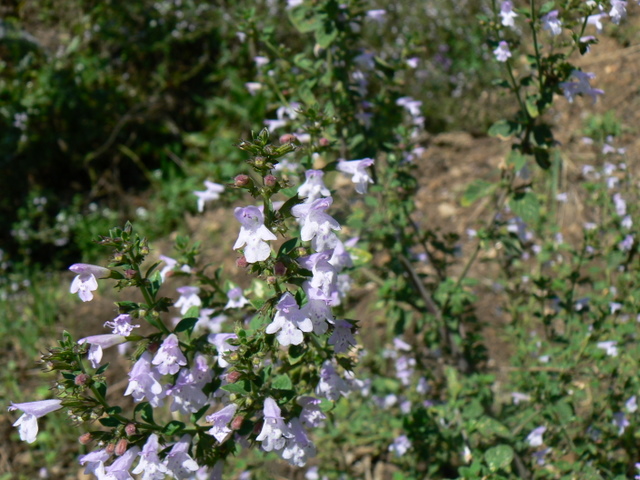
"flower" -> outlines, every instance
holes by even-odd
[[[336,235],[332,232],[341,229],[340,224],[332,217],[324,212],[332,205],[333,200],[330,196],[326,198],[320,198],[310,203],[299,204],[294,206],[291,210],[292,215],[297,218],[301,225],[301,240],[306,241],[312,241],[312,247],[317,251],[322,251],[336,246],[338,240]]]
[[[129,336],[134,328],[139,328],[141,325],[132,325],[131,323],[132,317],[128,314],[121,314],[116,317],[113,321],[109,321],[105,322],[104,326],[112,329],[112,332],[114,335]]]
[[[630,424],[629,420],[625,416],[624,412],[615,412],[613,415],[613,419],[612,423],[618,428],[618,434],[619,436],[623,434],[625,430]]]
[[[569,77],[577,78],[577,82],[562,82],[558,85],[563,89],[563,93],[569,102],[572,103],[576,95],[581,94],[585,94],[591,96],[594,104],[597,100],[597,96],[605,94],[603,90],[592,88],[589,82],[591,79],[595,78],[595,74],[588,72],[586,73],[578,70],[574,70]]]
[[[191,477],[191,473],[197,471],[199,468],[198,464],[189,456],[188,452],[191,442],[191,437],[188,435],[184,435],[172,448],[166,458],[167,467],[173,477],[177,479],[186,479]]]
[[[308,458],[316,456],[316,448],[310,440],[301,423],[298,418],[293,418],[290,422],[288,426],[292,434],[291,438],[288,438],[284,447],[281,453],[282,458],[286,460],[292,465],[299,467],[305,466]]]
[[[207,180],[204,183],[206,187],[206,191],[196,191],[192,192],[198,197],[197,207],[199,212],[203,212],[205,203],[216,200],[220,198],[220,194],[225,190],[224,186]]]
[[[406,435],[401,435],[395,439],[389,447],[389,451],[390,451],[396,454],[396,456],[401,457],[405,455],[407,451],[411,448],[412,444]]]
[[[187,286],[183,286],[176,289],[180,294],[179,298],[174,305],[176,308],[180,308],[180,313],[184,316],[191,307],[198,307],[202,304],[201,300],[198,295],[200,290],[199,287]]]
[[[323,179],[324,173],[322,170],[307,170],[305,173],[306,180],[298,189],[298,196],[305,199],[305,203],[310,203],[319,198],[324,197],[330,197],[331,193],[324,183]]]
[[[235,216],[242,225],[240,231],[238,238],[232,249],[238,249],[244,246],[244,254],[248,263],[253,263],[266,260],[271,255],[271,248],[265,241],[277,239],[276,235],[267,228],[264,224],[264,218],[262,213],[258,207],[252,206],[246,207],[237,207],[234,212]]]
[[[237,308],[242,308],[244,305],[249,304],[249,300],[244,297],[242,288],[238,287],[234,287],[227,292],[228,301],[224,308],[224,309]]]
[[[552,10],[541,18],[542,26],[543,30],[550,31],[551,35],[556,36],[561,34],[562,30],[562,23],[558,16],[558,10]]]
[[[497,61],[502,62],[506,62],[512,55],[510,51],[508,43],[505,41],[501,41],[498,46],[493,52],[495,56]]]
[[[140,447],[133,447],[125,452],[122,456],[118,457],[112,464],[105,468],[103,462],[99,462],[98,466],[94,472],[95,476],[100,480],[133,480],[133,477],[130,475],[129,470],[140,451]]]
[[[615,357],[618,355],[617,342],[618,341],[604,341],[602,342],[598,342],[597,345],[598,348],[605,350],[606,354],[606,355]]]
[[[125,336],[114,334],[104,334],[87,337],[78,340],[78,344],[88,343],[90,346],[88,353],[88,358],[93,368],[99,368],[103,353],[103,348],[108,348],[120,344],[125,343],[127,340]]]
[[[260,433],[255,440],[262,442],[262,447],[264,451],[281,450],[285,445],[286,439],[294,436],[288,427],[287,427],[281,414],[281,410],[273,398],[267,397],[264,402],[263,412],[264,418],[264,422]]]
[[[627,1],[619,0],[611,0],[611,9],[609,15],[613,23],[617,25],[625,18],[627,14],[626,9],[627,5]]]
[[[111,272],[109,269],[95,265],[78,263],[70,266],[69,270],[78,274],[73,280],[70,287],[70,294],[78,293],[79,297],[83,302],[87,302],[93,300],[93,294],[90,292],[97,290],[98,286],[96,278],[108,278]]]
[[[158,437],[154,432],[148,437],[147,441],[139,454],[140,460],[138,464],[132,473],[137,474],[143,473],[141,480],[164,480],[168,471],[166,466],[160,459],[158,455],[159,446]]]
[[[357,343],[352,333],[352,329],[353,327],[351,323],[345,320],[339,320],[335,322],[335,329],[328,341],[329,345],[334,345],[334,349],[336,353],[344,353],[348,351],[351,346],[355,346]]]
[[[291,292],[286,292],[281,298],[276,306],[276,313],[272,322],[267,327],[265,331],[268,335],[278,332],[277,339],[281,345],[285,346],[292,345],[298,345],[302,343],[304,339],[303,332],[311,332],[313,329],[313,325],[305,310],[301,310]]]
[[[364,159],[348,161],[343,160],[339,160],[337,170],[352,175],[352,182],[356,184],[356,192],[362,194],[367,193],[367,183],[374,183],[373,180],[365,169],[373,165],[374,164],[374,160],[370,158],[364,158]]]
[[[158,372],[163,375],[168,374],[172,375],[176,373],[180,370],[180,366],[183,366],[187,364],[186,359],[180,348],[178,337],[174,334],[170,334],[164,341],[153,359],[152,364],[157,366]]]
[[[213,372],[207,363],[206,358],[200,354],[196,354],[191,368],[182,368],[179,373],[174,385],[167,388],[167,396],[170,396],[173,400],[171,407],[171,411],[179,411],[185,414],[195,413],[207,403],[210,397],[202,391],[206,384],[210,383],[213,377]]]
[[[530,446],[534,447],[542,445],[543,443],[542,435],[545,433],[547,428],[545,426],[541,426],[536,428],[532,431],[529,434],[526,438],[526,440]]]
[[[216,346],[218,357],[217,355],[217,360],[219,367],[225,368],[230,365],[224,358],[224,354],[229,351],[237,350],[238,346],[229,344],[229,341],[237,339],[237,335],[234,333],[214,333],[207,336],[208,342]]]
[[[234,403],[223,408],[217,412],[206,417],[206,421],[213,424],[212,428],[207,433],[213,436],[220,443],[224,442],[232,431],[228,426],[237,411],[237,407]]]
[[[160,375],[157,369],[151,365],[151,354],[145,351],[135,364],[129,374],[129,384],[124,395],[132,395],[135,402],[140,402],[146,397],[152,407],[160,407],[163,403],[163,398],[166,397],[166,391],[159,381]]]
[[[501,5],[501,9],[499,13],[501,20],[502,25],[513,28],[515,25],[514,20],[518,15],[513,10],[513,5],[511,1],[503,1]]]
[[[38,431],[38,426],[37,419],[49,413],[62,408],[61,400],[57,399],[46,400],[16,404],[12,402],[8,409],[9,411],[20,410],[24,413],[13,425],[19,428],[20,439],[29,443],[35,442]]]

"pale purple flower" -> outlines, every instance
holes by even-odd
[[[292,436],[286,440],[286,443],[280,455],[292,465],[299,467],[301,467],[305,465],[308,459],[313,457],[316,455],[316,451],[315,447],[309,438],[298,418],[294,418],[289,422],[288,426]]]
[[[330,197],[331,193],[324,183],[323,177],[325,173],[321,170],[306,170],[305,174],[306,180],[298,189],[298,196],[305,199],[305,203],[310,203],[319,198],[324,197]]]
[[[193,193],[198,197],[197,206],[199,212],[203,212],[206,203],[216,200],[220,198],[220,194],[224,191],[225,187],[222,185],[206,180],[204,183],[206,187],[206,191],[194,191]]]
[[[357,343],[352,333],[353,326],[350,322],[341,319],[336,321],[334,330],[328,341],[329,345],[334,345],[334,349],[335,353],[344,353],[348,351],[350,347],[355,346]]]
[[[366,169],[374,164],[374,160],[370,158],[364,158],[364,159],[348,161],[343,160],[339,160],[338,164],[336,168],[340,171],[347,174],[352,175],[352,182],[356,185],[355,188],[357,193],[363,194],[367,192],[367,187],[368,183],[374,183],[374,181],[366,170]]]
[[[160,254],[159,259],[166,264],[160,272],[161,278],[163,283],[164,282],[168,273],[173,271],[178,264],[178,261],[170,257],[165,256]],[[187,265],[183,265],[180,267],[180,271],[186,273],[191,273],[191,268]]]
[[[518,16],[516,12],[513,11],[513,5],[511,1],[502,1],[501,8],[499,14],[501,18],[501,22],[503,26],[509,27],[513,28],[515,26],[514,19]]]
[[[263,83],[257,82],[245,82],[245,87],[250,94],[250,95],[255,96],[257,92],[263,89],[264,87]]]
[[[155,367],[151,366],[151,354],[145,351],[135,364],[129,374],[130,380],[124,395],[132,395],[135,402],[141,402],[146,397],[150,404],[154,407],[162,406],[164,397],[166,396],[166,391],[160,383],[160,374]]]
[[[632,249],[634,242],[634,236],[630,234],[627,234],[623,240],[618,244],[618,248],[623,251],[629,251]]]
[[[613,196],[613,200],[615,208],[617,215],[622,216],[626,215],[627,211],[627,206],[625,201],[620,193],[615,193]]]
[[[19,428],[20,439],[29,443],[35,442],[38,431],[38,426],[37,419],[49,413],[62,408],[61,400],[57,399],[46,400],[16,404],[12,402],[8,409],[10,411],[20,410],[24,413],[13,425]]]
[[[513,402],[516,405],[520,404],[521,402],[530,401],[531,399],[530,395],[521,393],[519,392],[512,392],[511,394]]]
[[[190,478],[193,472],[197,471],[199,468],[198,464],[190,457],[188,452],[191,442],[191,437],[188,435],[184,435],[172,448],[166,458],[166,465],[171,475],[178,480]]]
[[[544,448],[540,450],[539,451],[533,452],[532,456],[533,456],[539,466],[542,466],[546,464],[545,457],[546,455],[551,452],[551,448]]]
[[[237,308],[241,308],[245,305],[249,304],[249,300],[247,300],[244,296],[242,288],[238,287],[234,287],[227,292],[228,301],[224,308],[224,309]]]
[[[217,412],[206,417],[206,421],[213,424],[212,428],[206,432],[213,436],[220,443],[224,442],[233,431],[228,426],[231,421],[234,417],[238,407],[234,404],[230,404]]]
[[[412,445],[409,439],[406,435],[402,435],[394,439],[394,440],[389,447],[389,451],[393,452],[397,457],[401,457],[405,455]]]
[[[371,19],[375,21],[380,24],[384,23],[384,22],[386,18],[386,10],[382,9],[377,9],[373,10],[370,10],[366,12],[366,17]]]
[[[230,345],[228,341],[237,339],[237,335],[234,333],[219,333],[215,334],[210,334],[207,338],[208,342],[216,346],[218,357],[217,355],[217,360],[219,367],[225,368],[230,365],[224,358],[224,354],[229,351],[234,351],[239,347],[236,345]]]
[[[77,274],[77,275],[73,280],[70,287],[70,294],[78,293],[79,297],[84,303],[92,300],[93,296],[92,292],[98,289],[97,278],[108,278],[111,272],[109,269],[95,265],[78,263],[70,266],[69,270]]]
[[[131,323],[132,317],[128,314],[120,314],[112,321],[108,321],[104,323],[104,326],[112,329],[112,333],[115,335],[120,335],[125,337],[130,336],[133,329],[141,327],[138,325],[132,325]]]
[[[83,466],[87,464],[84,472],[86,475],[93,474],[95,475],[95,473],[99,466],[103,465],[105,461],[109,459],[111,455],[104,449],[96,451],[92,452],[85,455],[80,456],[78,462]]]
[[[509,44],[503,40],[502,40],[493,52],[496,58],[500,62],[505,62],[511,58],[511,50],[509,50]]]
[[[625,430],[630,424],[630,423],[623,412],[617,412],[613,414],[613,423],[618,429],[618,434],[619,436],[623,434]]]
[[[542,26],[543,30],[548,31],[554,36],[560,35],[562,32],[562,23],[558,16],[558,10],[552,10],[541,18]]]
[[[536,447],[543,444],[543,440],[542,435],[546,432],[547,428],[545,426],[541,426],[536,428],[532,431],[529,434],[526,438],[526,442],[532,447]]]
[[[264,402],[264,406],[263,410],[264,420],[261,432],[256,438],[256,440],[262,442],[262,447],[264,451],[280,450],[284,447],[287,438],[291,438],[293,434],[285,423],[281,414],[281,410],[273,398],[267,397]]]
[[[254,57],[254,62],[255,64],[258,69],[268,64],[270,60],[269,59],[268,57],[261,56],[258,56]]]
[[[191,307],[197,307],[201,306],[202,302],[199,296],[200,287],[187,286],[183,286],[176,289],[180,295],[173,307],[180,308],[181,315],[185,315]]]
[[[99,463],[94,473],[99,480],[134,480],[129,471],[140,451],[140,447],[133,447],[128,450],[121,456],[117,458],[112,464],[105,468],[102,462]]]
[[[102,334],[83,338],[77,341],[81,345],[87,343],[90,345],[88,353],[88,360],[90,361],[92,368],[99,368],[103,353],[103,349],[111,347],[120,344],[125,343],[127,340],[125,336],[114,334]]]
[[[198,411],[208,402],[209,398],[203,391],[204,386],[213,380],[213,374],[211,369],[207,363],[206,357],[197,353],[191,368],[182,368],[179,372],[178,377],[174,385],[167,388],[167,396],[170,396],[173,400],[171,407],[171,411],[179,411],[187,415]]]
[[[596,346],[601,349],[605,350],[607,356],[618,357],[617,341],[604,341],[602,342],[598,342]]]
[[[612,315],[622,310],[623,304],[619,302],[610,302],[609,307],[610,305],[610,312]]]
[[[223,314],[217,315],[212,317],[211,315],[216,311],[215,309],[205,308],[201,308],[199,318],[198,316],[198,321],[194,327],[195,331],[207,330],[213,333],[219,333],[222,329],[222,324],[226,321],[228,317]]]
[[[621,222],[621,226],[626,229],[631,229],[633,225],[633,221],[630,215],[626,215],[622,220]]]
[[[169,374],[173,375],[179,371],[180,367],[186,365],[187,363],[186,359],[180,348],[178,337],[174,334],[170,334],[163,342],[153,359],[152,364],[157,366],[158,372],[163,375]]]
[[[166,464],[159,459],[158,452],[160,446],[158,440],[158,436],[153,432],[148,438],[144,446],[139,454],[140,460],[138,464],[132,473],[137,474],[143,473],[142,474],[141,480],[164,480],[168,472]]]
[[[570,76],[576,79],[578,81],[573,81],[561,82],[559,85],[563,90],[564,95],[571,104],[576,96],[580,94],[591,96],[594,104],[597,100],[597,96],[605,94],[603,90],[592,88],[589,82],[591,79],[595,78],[595,74],[588,72],[583,72],[575,69]]]
[[[311,287],[308,282],[303,282],[303,288],[307,296],[308,301],[301,309],[307,317],[311,320],[313,327],[313,332],[317,335],[325,334],[328,328],[327,322],[333,323],[335,318],[329,305],[332,303],[327,300],[325,295],[318,289]]]
[[[264,218],[262,213],[258,207],[252,206],[242,208],[238,206],[233,213],[241,224],[241,228],[238,238],[232,249],[238,249],[244,246],[244,254],[248,263],[253,263],[266,260],[271,255],[271,249],[269,245],[266,241],[277,239],[276,235],[267,228],[264,224]]]
[[[339,223],[332,217],[325,212],[332,204],[333,200],[330,196],[325,198],[320,198],[310,203],[299,204],[294,206],[291,211],[292,215],[297,218],[301,225],[301,240],[306,241],[312,240],[312,247],[317,251],[322,251],[335,246],[337,242],[337,238],[333,232],[341,229]]]
[[[607,17],[608,15],[605,13],[601,13],[599,14],[595,14],[588,17],[587,18],[587,25],[592,25],[596,27],[597,33],[602,33],[603,29],[602,19]]]
[[[627,1],[617,0],[611,0],[611,9],[609,15],[613,23],[617,25],[628,15],[626,9],[627,5]]]
[[[285,346],[292,345],[298,345],[302,343],[304,339],[303,332],[311,332],[313,329],[313,323],[304,310],[301,310],[291,292],[286,292],[281,298],[276,306],[276,313],[272,322],[266,328],[266,333],[271,334],[278,332],[277,339],[281,345]]]
[[[305,396],[301,397],[298,397],[296,401],[303,408],[300,414],[300,421],[306,426],[311,428],[320,426],[327,417],[322,411],[320,407],[321,401],[309,396]]]
[[[297,262],[303,267],[311,271],[313,276],[308,282],[309,286],[313,288],[321,291],[325,299],[329,301],[335,296],[337,296],[336,288],[337,274],[336,268],[330,262],[331,252],[324,251],[303,257],[298,258]]]
[[[339,376],[332,364],[328,360],[323,363],[320,373],[320,380],[316,387],[316,394],[323,396],[330,400],[334,401],[338,400],[341,396],[346,396],[350,393],[351,388],[347,382],[343,378]]]
[[[636,412],[638,408],[636,395],[634,395],[628,399],[625,403],[625,409],[630,413],[634,413]]]

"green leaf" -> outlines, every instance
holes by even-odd
[[[514,214],[522,218],[525,223],[532,225],[538,221],[541,207],[536,195],[530,192],[528,192],[523,194],[517,195],[512,198],[509,203],[510,208]]]
[[[512,150],[509,154],[507,158],[507,164],[513,167],[516,172],[522,169],[526,165],[527,161],[527,157],[517,150]]]
[[[279,375],[275,377],[271,385],[273,389],[280,390],[292,390],[293,386],[290,378],[285,374]]]
[[[489,438],[494,435],[503,438],[508,439],[512,438],[511,431],[504,425],[498,421],[490,417],[482,417],[476,425],[476,430],[480,432],[483,437]]]
[[[497,188],[498,184],[488,182],[483,180],[477,179],[467,186],[467,188],[461,199],[461,204],[464,208],[469,206],[479,199],[487,196],[493,193],[493,191]]]
[[[488,131],[488,135],[499,138],[505,140],[518,133],[521,131],[521,127],[518,123],[502,119],[496,122],[490,127]]]
[[[289,362],[292,366],[298,363],[303,359],[306,352],[306,348],[301,345],[290,345],[288,352]]]
[[[496,472],[498,470],[508,468],[513,460],[514,456],[514,451],[509,445],[499,445],[498,446],[491,448],[485,452],[484,457],[487,464],[492,472]]]
[[[249,382],[246,380],[242,380],[235,383],[226,385],[220,388],[231,393],[235,393],[245,395],[251,391]]]
[[[113,417],[107,417],[103,418],[100,418],[99,421],[103,426],[108,427],[116,427],[120,425],[121,423],[119,420]]]
[[[174,420],[165,425],[165,426],[163,430],[163,434],[172,436],[173,435],[179,435],[181,431],[185,429],[186,425],[182,422]]]
[[[540,114],[537,103],[537,98],[534,96],[528,96],[525,101],[525,104],[527,111],[532,118],[537,118]]]
[[[183,318],[178,324],[175,329],[175,333],[187,331],[189,335],[190,335],[199,319],[197,318],[192,317],[190,318]]]
[[[320,25],[315,31],[315,37],[316,41],[320,47],[324,48],[328,48],[333,42],[337,37],[339,32],[334,23],[328,20],[324,20]]]
[[[296,29],[301,33],[308,33],[318,29],[319,20],[313,13],[312,9],[304,5],[300,5],[288,11],[289,13],[289,19]]]
[[[445,369],[445,374],[447,381],[447,385],[450,396],[452,400],[455,400],[463,388],[458,377],[458,374],[455,368],[448,366]]]
[[[142,402],[135,407],[134,411],[134,415],[140,412],[140,416],[143,421],[150,424],[155,424],[153,416],[153,409],[148,402]]]
[[[299,239],[297,237],[289,240],[283,243],[280,248],[277,255],[278,256],[283,255],[281,254],[287,255],[297,247]]]

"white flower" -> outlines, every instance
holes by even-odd
[[[220,194],[225,190],[224,186],[207,180],[204,183],[206,187],[206,191],[196,191],[192,192],[198,197],[197,207],[199,212],[203,212],[205,203],[216,200],[220,198]]]
[[[93,299],[93,294],[90,292],[97,290],[98,286],[96,278],[107,278],[110,274],[110,270],[106,268],[94,265],[78,263],[69,267],[69,270],[78,274],[73,280],[70,287],[70,294],[78,293],[79,297],[82,301],[87,302]]]
[[[233,213],[241,224],[241,228],[238,237],[232,249],[238,249],[244,246],[244,254],[248,263],[253,263],[266,260],[271,255],[271,249],[269,245],[266,241],[277,239],[276,235],[267,228],[264,224],[264,216],[258,207],[252,206],[242,208],[238,206]]]
[[[343,160],[339,160],[337,170],[352,175],[352,181],[356,186],[356,192],[363,194],[367,192],[367,183],[375,183],[366,170],[366,168],[374,165],[374,160],[370,158],[364,158],[364,159],[348,161]]]
[[[510,51],[508,43],[505,41],[501,41],[498,46],[493,52],[496,58],[500,62],[506,62],[512,55]]]
[[[12,425],[18,427],[21,440],[32,443],[36,440],[38,429],[37,419],[49,413],[62,408],[61,400],[56,399],[16,404],[12,402],[8,409],[10,411],[19,410],[23,411],[23,415]]]
[[[545,432],[547,428],[544,426],[540,426],[531,431],[527,437],[526,440],[530,446],[535,447],[542,445],[543,441],[542,437]]]

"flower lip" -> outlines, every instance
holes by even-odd
[[[77,263],[72,265],[67,269],[77,274],[82,276],[87,275],[93,275],[97,278],[109,278],[111,271],[107,268],[95,265],[81,263]]]

